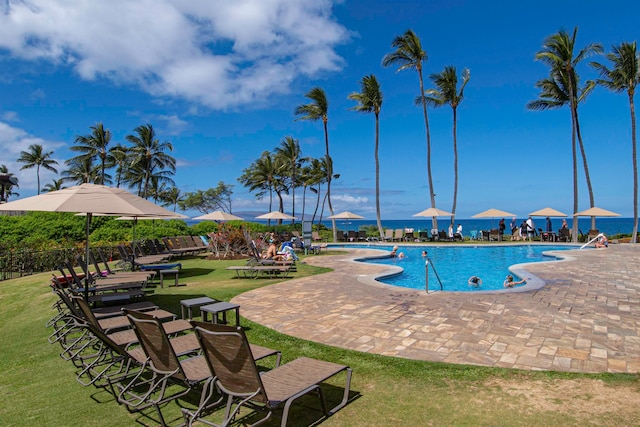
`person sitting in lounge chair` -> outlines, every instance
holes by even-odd
[[[276,241],[272,239],[271,238],[269,246],[266,253],[265,259],[270,259],[276,261],[282,260],[282,255],[277,254],[277,248],[278,246]]]

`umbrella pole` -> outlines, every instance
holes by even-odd
[[[87,212],[86,219],[86,229],[85,252],[85,280],[84,293],[85,301],[89,302],[89,287],[90,283],[89,262],[89,243],[90,225],[92,214]]]

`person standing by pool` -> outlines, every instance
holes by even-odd
[[[551,223],[550,217],[546,217],[546,232],[551,232],[553,231],[552,222]]]
[[[448,236],[449,240],[453,241],[454,239],[453,227],[453,223],[450,223],[448,229]]]
[[[528,237],[530,241],[532,241],[535,234],[535,225],[531,216],[530,215],[526,221],[527,231],[527,237]]]
[[[514,233],[517,228],[517,222],[516,217],[513,217],[510,223],[510,227],[512,234]]]

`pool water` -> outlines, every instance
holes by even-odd
[[[440,285],[434,272],[435,268],[445,291],[457,292],[482,291],[503,289],[503,283],[507,275],[511,274],[508,268],[515,264],[556,260],[556,257],[543,255],[546,251],[576,249],[572,246],[530,245],[512,245],[498,246],[481,245],[477,246],[401,246],[397,253],[404,252],[405,258],[392,258],[370,259],[365,262],[400,266],[404,271],[400,274],[382,278],[378,281],[391,285],[424,290],[426,286],[426,258],[421,255],[422,251],[426,250],[431,263],[428,269],[429,290],[440,290]],[[477,287],[470,286],[467,281],[472,276],[479,276],[483,283]],[[392,246],[376,246],[375,249],[391,251]],[[514,275],[514,281],[521,280]]]

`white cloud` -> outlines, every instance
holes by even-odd
[[[21,120],[20,119],[17,113],[13,111],[7,111],[3,113],[2,114],[1,119],[10,122],[18,122]]]
[[[155,96],[178,97],[216,109],[223,109],[267,99],[269,95],[287,92],[292,81],[301,76],[312,76],[320,72],[340,70],[342,59],[334,51],[335,46],[346,41],[351,35],[331,17],[332,0],[317,0],[310,2],[295,0],[111,0],[107,1],[57,0],[27,0],[23,1],[9,1],[6,13],[0,15],[0,46],[15,56],[28,60],[44,60],[70,66],[84,79],[108,78],[117,83],[135,84]]]

